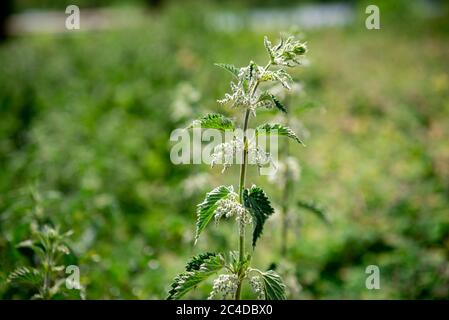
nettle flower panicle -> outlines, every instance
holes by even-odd
[[[234,139],[229,142],[225,142],[218,145],[214,148],[214,151],[211,156],[212,157],[211,166],[212,168],[216,164],[222,164],[223,168],[222,173],[230,166],[234,163],[234,159],[237,159],[238,156],[240,156],[243,150],[243,142],[239,139]]]
[[[234,74],[237,78],[237,82],[231,81],[230,85],[231,89],[231,93],[226,93],[224,99],[216,100],[221,104],[229,104],[233,107],[245,107],[253,105],[257,102],[254,96],[251,91],[255,86],[257,82],[265,72],[264,68],[259,66],[255,62],[251,61],[248,66],[238,69],[234,70]]]
[[[208,298],[210,300],[216,298],[226,299],[233,297],[237,289],[238,285],[238,276],[234,274],[222,274],[213,281],[213,288]]]
[[[264,38],[264,44],[271,58],[272,63],[275,65],[285,66],[290,67],[294,67],[298,65],[301,65],[301,61],[299,59],[305,55],[307,51],[307,45],[297,40],[292,36],[291,36],[284,40],[282,38],[278,45],[274,47],[267,37]]]
[[[222,217],[229,218],[235,216],[237,222],[245,224],[250,224],[252,221],[250,214],[247,211],[244,206],[237,201],[238,196],[234,191],[227,196],[229,197],[217,201],[217,207],[214,213],[214,220],[217,225],[219,221]]]
[[[264,286],[259,276],[254,276],[250,278],[250,282],[253,292],[256,293],[258,301],[259,300],[265,300],[265,295]]]
[[[275,165],[272,157],[270,153],[265,151],[264,149],[258,146],[257,146],[254,142],[249,144],[248,149],[248,160],[249,164],[254,164],[258,166],[260,168],[271,164]]]
[[[240,204],[236,201],[238,196],[235,192],[231,192],[227,197],[218,201],[217,202],[217,207],[215,211],[214,218],[217,224],[219,220],[223,216],[227,218],[234,216],[233,215],[240,209],[236,206]]]

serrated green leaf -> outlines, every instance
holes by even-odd
[[[320,219],[327,224],[329,224],[329,220],[326,211],[320,207],[316,204],[312,202],[308,202],[300,200],[297,203],[299,207],[303,208],[313,213]]]
[[[252,244],[255,248],[256,242],[261,235],[263,230],[263,226],[267,218],[274,213],[274,209],[271,206],[270,202],[265,193],[262,189],[258,187],[253,185],[250,189],[244,189],[243,195],[244,205],[250,213],[253,219],[253,229]]]
[[[220,63],[213,64],[229,72],[233,75],[238,78],[239,72],[240,74],[240,69],[234,66],[235,65]]]
[[[186,264],[186,272],[182,273],[175,277],[167,298],[169,300],[176,300],[180,298],[210,276],[222,269],[225,263],[222,255],[213,253],[205,253],[194,257]]]
[[[32,268],[24,267],[20,267],[16,269],[8,276],[7,280],[8,282],[12,282],[32,284],[34,285],[39,284],[43,281],[43,277],[40,271],[36,269]]]
[[[196,228],[195,243],[196,243],[200,234],[205,228],[212,219],[215,211],[217,207],[217,202],[222,199],[226,197],[233,192],[233,186],[219,186],[206,194],[204,201],[197,206],[197,219]]]
[[[269,135],[272,134],[276,134],[282,136],[286,136],[293,139],[304,146],[306,145],[298,138],[298,137],[293,131],[293,130],[288,127],[284,126],[281,124],[271,124],[268,123],[261,125],[256,128],[256,136],[260,134],[260,133]]]
[[[285,113],[287,113],[287,107],[283,105],[277,97],[271,94],[271,98],[277,108],[281,111]]]
[[[264,287],[265,297],[266,300],[286,300],[285,285],[281,278],[277,273],[272,270],[265,272],[260,272]]]
[[[192,122],[192,123],[188,128],[188,129],[193,128],[200,127],[204,129],[215,129],[224,131],[227,130],[234,130],[235,128],[234,122],[229,118],[228,118],[221,114],[215,113],[211,113],[213,114],[208,114],[201,118]]]

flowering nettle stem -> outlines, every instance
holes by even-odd
[[[243,192],[245,188],[246,172],[247,167],[248,149],[248,145],[247,130],[249,122],[250,113],[250,109],[248,108],[245,113],[243,129],[243,160],[240,169],[239,195],[239,200],[240,204],[244,205],[243,200]],[[239,227],[239,260],[242,264],[245,258],[245,224],[240,220]],[[240,300],[241,285],[243,279],[239,279],[235,297],[236,300]]]
[[[271,270],[264,272],[250,267],[251,255],[245,253],[245,230],[248,223],[253,225],[252,242],[253,251],[262,233],[265,221],[275,212],[263,189],[254,185],[249,188],[245,186],[247,166],[254,163],[248,161],[250,151],[256,151],[260,154],[258,147],[251,147],[248,130],[250,115],[256,115],[256,109],[274,108],[286,113],[286,108],[270,90],[270,83],[280,83],[286,89],[290,88],[288,82],[292,80],[286,69],[300,64],[299,58],[306,53],[306,45],[290,37],[273,46],[266,37],[264,43],[270,58],[265,67],[259,66],[252,60],[247,67],[240,68],[226,64],[217,65],[229,72],[236,78],[231,83],[231,93],[227,93],[220,103],[229,104],[235,108],[240,108],[244,111],[243,130],[243,138],[236,135],[237,129],[232,119],[220,114],[210,114],[193,122],[189,128],[200,127],[224,131],[231,130],[233,134],[232,142],[221,144],[220,148],[214,149],[213,164],[223,159],[224,170],[232,164],[232,160],[237,154],[243,156],[241,164],[238,195],[234,191],[233,186],[220,186],[207,193],[204,201],[198,205],[195,243],[198,239],[200,234],[213,219],[217,222],[222,218],[228,218],[235,216],[238,227],[239,239],[239,252],[231,251],[228,256],[207,252],[194,257],[186,265],[185,272],[178,275],[172,284],[168,299],[178,299],[210,276],[222,270],[226,272],[214,280],[213,291],[208,298],[227,298],[232,296],[239,301],[241,297],[242,282],[246,279],[251,279],[250,284],[259,299],[286,299],[285,287],[280,276]],[[258,130],[270,135],[285,136],[301,143],[299,139],[291,129],[280,124],[267,123],[256,128],[256,137]],[[263,91],[258,88],[263,82],[268,86]],[[256,164],[261,168],[262,162],[260,156]],[[277,70],[269,70],[271,66],[276,66]],[[256,274],[249,278],[251,273]]]

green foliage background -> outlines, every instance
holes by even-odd
[[[141,26],[124,30],[85,32],[17,37],[0,45],[0,298],[26,299],[32,296],[32,289],[7,283],[6,278],[17,266],[36,264],[33,253],[20,251],[15,245],[29,237],[31,222],[49,223],[74,232],[69,244],[81,273],[81,281],[90,299],[156,299],[165,297],[171,280],[181,270],[188,257],[203,251],[221,251],[238,247],[231,224],[222,223],[224,228],[209,228],[196,247],[192,247],[195,227],[195,207],[216,185],[237,183],[237,168],[231,169],[227,175],[220,175],[221,168],[210,169],[204,165],[173,165],[169,159],[171,130],[186,125],[188,119],[177,118],[171,109],[180,85],[186,82],[201,94],[192,106],[192,115],[199,116],[207,110],[224,112],[215,101],[227,91],[230,78],[212,64],[216,61],[244,65],[250,60],[266,61],[262,38],[266,31],[245,28],[232,32],[218,31],[211,27],[209,17],[221,10],[215,4],[171,2]],[[390,298],[447,299],[449,294],[449,48],[447,5],[440,16],[423,20],[401,0],[394,6],[380,0],[382,30],[369,32],[364,26],[364,2],[353,2],[359,15],[350,26],[306,31],[311,65],[296,73],[307,93],[290,101],[290,112],[302,121],[310,133],[306,147],[293,150],[303,167],[301,180],[294,193],[302,199],[316,199],[328,208],[332,222],[329,227],[299,209],[289,237],[288,262],[279,259],[279,222],[275,213],[266,224],[254,262],[263,270],[273,261],[290,267],[290,279],[301,288],[289,298]],[[381,290],[367,290],[365,268],[372,263],[381,268]],[[251,168],[249,180],[263,186],[274,203],[280,198],[279,191]],[[36,205],[30,194],[30,189],[41,194],[42,213],[32,214]],[[208,171],[205,182],[193,188],[188,180]],[[207,296],[210,284],[193,292],[189,297],[200,298]],[[274,39],[279,33],[273,29],[268,35]],[[260,113],[256,119],[261,122],[267,116]]]

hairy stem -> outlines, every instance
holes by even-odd
[[[291,184],[289,173],[288,162],[286,162],[285,165],[284,182],[282,199],[281,214],[282,223],[281,238],[281,256],[284,257],[286,256],[287,246],[287,240],[288,222],[288,218],[289,196]],[[288,154],[288,141],[287,139],[285,149]]]
[[[251,109],[249,105],[245,112],[244,122],[243,127],[243,160],[240,169],[239,196],[239,201],[243,206],[243,192],[245,188],[246,171],[247,167],[248,157],[248,144],[247,131]],[[239,260],[242,264],[245,258],[245,227],[243,223],[244,222],[240,222],[239,231]],[[235,296],[235,300],[240,300],[241,289],[243,278],[243,274],[239,274],[238,284]],[[261,81],[257,80],[255,84],[250,93],[250,97],[253,97]],[[264,68],[264,72],[268,70],[272,63],[271,64],[271,60]]]
[[[248,153],[248,144],[246,132],[248,127],[250,113],[250,109],[248,108],[245,113],[243,129],[243,160],[240,169],[239,195],[239,201],[243,206],[243,193],[245,186],[246,173]],[[239,226],[239,261],[243,262],[245,254],[245,227],[242,219]],[[240,296],[242,281],[241,275],[239,275],[239,279],[235,297],[236,300],[240,300]]]
[[[284,181],[282,198],[281,215],[282,222],[281,231],[281,247],[280,251],[282,257],[286,257],[287,247],[288,220],[289,200],[290,194],[292,181],[290,175],[288,162],[289,150],[289,142],[288,138],[285,142],[284,151],[284,158],[286,159],[285,164]],[[286,125],[289,126],[289,118],[284,116]]]

